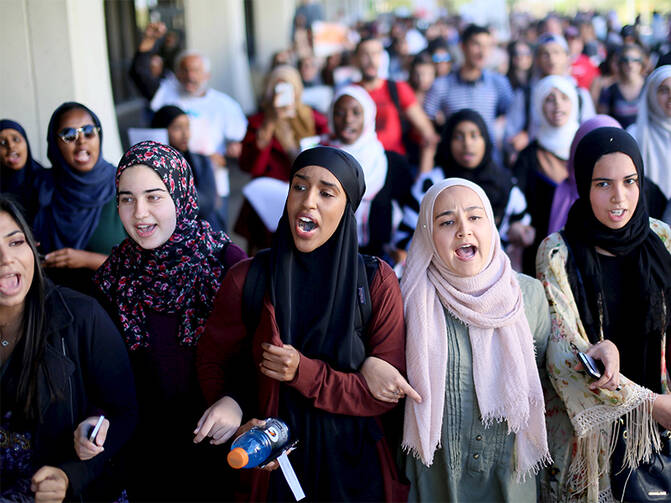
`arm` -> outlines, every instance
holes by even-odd
[[[308,358],[301,354],[297,372],[294,380],[287,382],[312,402],[315,407],[332,413],[359,416],[374,416],[382,414],[394,407],[394,403],[382,402],[374,398],[367,386],[363,375],[359,372],[338,372],[321,360]],[[388,362],[403,374],[405,370],[405,332],[402,301],[398,282],[391,268],[385,262],[380,262],[380,268],[371,286],[372,314],[369,324],[367,343],[367,356],[374,356]]]
[[[45,257],[44,267],[67,268],[86,268],[95,271],[107,260],[107,256],[99,253],[69,248],[65,248],[48,253]]]
[[[80,350],[85,355],[81,361],[81,370],[90,407],[103,411],[109,421],[110,427],[104,442],[104,451],[87,461],[75,460],[66,462],[59,466],[67,475],[72,493],[79,496],[86,486],[103,472],[107,461],[118,452],[131,436],[137,423],[138,412],[133,375],[124,342],[110,319],[98,303],[87,297],[77,297],[77,302],[88,301],[88,305],[77,307],[75,311],[79,336],[85,347]]]
[[[254,118],[250,119],[246,135],[243,139],[239,165],[242,170],[248,172],[254,177],[261,176],[265,173],[271,157],[273,135],[275,126],[273,121],[267,120],[265,116],[257,116]]]
[[[150,67],[150,63],[151,57],[154,53],[154,48],[158,40],[166,34],[166,25],[160,23],[149,23],[142,39],[135,54],[129,71],[129,75],[142,95],[148,100],[152,99],[160,85],[161,77],[154,77],[151,72]]]

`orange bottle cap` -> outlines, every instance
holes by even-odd
[[[235,469],[240,469],[247,465],[249,461],[249,457],[247,452],[241,447],[236,447],[229,452],[227,456],[227,460],[230,466]]]

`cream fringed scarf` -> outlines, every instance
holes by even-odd
[[[521,290],[508,258],[502,250],[490,203],[482,189],[469,181],[451,177],[435,185],[427,192],[421,204],[419,218],[407,259],[407,266],[401,285],[407,330],[406,354],[409,383],[424,398],[421,404],[408,400],[405,406],[403,449],[411,452],[427,466],[432,464],[435,451],[440,445],[444,402],[447,357],[446,328],[443,306],[468,326],[473,356],[473,373],[476,392],[483,423],[487,425],[495,421],[507,421],[509,432],[515,433],[516,473],[519,480],[550,462],[544,414],[544,400],[534,354],[533,338],[524,312]],[[459,277],[451,273],[438,255],[433,240],[433,212],[435,200],[442,191],[451,186],[464,186],[473,190],[481,199],[491,224],[492,242],[488,264],[477,276]]]

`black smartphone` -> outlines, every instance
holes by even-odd
[[[577,356],[584,368],[588,375],[589,375],[596,380],[600,379],[604,370],[603,364],[599,361],[595,360],[590,356],[582,352],[577,352]]]

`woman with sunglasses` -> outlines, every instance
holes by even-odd
[[[105,261],[113,246],[124,240],[125,232],[116,210],[114,177],[115,167],[102,157],[102,131],[99,119],[91,110],[79,103],[67,102],[56,109],[49,122],[47,138],[48,146],[47,155],[52,164],[53,182],[53,192],[51,203],[40,208],[35,219],[34,230],[41,251],[46,254],[44,260],[47,274],[54,282],[91,294],[90,280],[93,272]]]
[[[3,118],[0,122],[0,192],[12,194],[21,206],[28,222],[32,224],[33,220],[38,209],[41,205],[48,204],[51,194],[50,171],[45,169],[33,158],[25,130],[18,122]]]
[[[638,112],[638,102],[644,86],[645,55],[642,48],[636,45],[624,45],[618,58],[617,71],[614,83],[602,90],[599,97],[597,110],[599,114],[607,114],[615,119],[625,128],[634,123]]]
[[[103,482],[111,482],[110,460],[130,437],[137,421],[137,406],[132,372],[122,339],[107,314],[94,299],[54,284],[43,276],[36,247],[29,226],[14,203],[3,195],[0,201],[0,502],[59,502],[66,498],[70,501],[109,501],[119,494],[118,488]],[[78,458],[74,451],[78,445],[95,450],[99,456]],[[102,412],[107,418],[91,442],[90,431]]]

